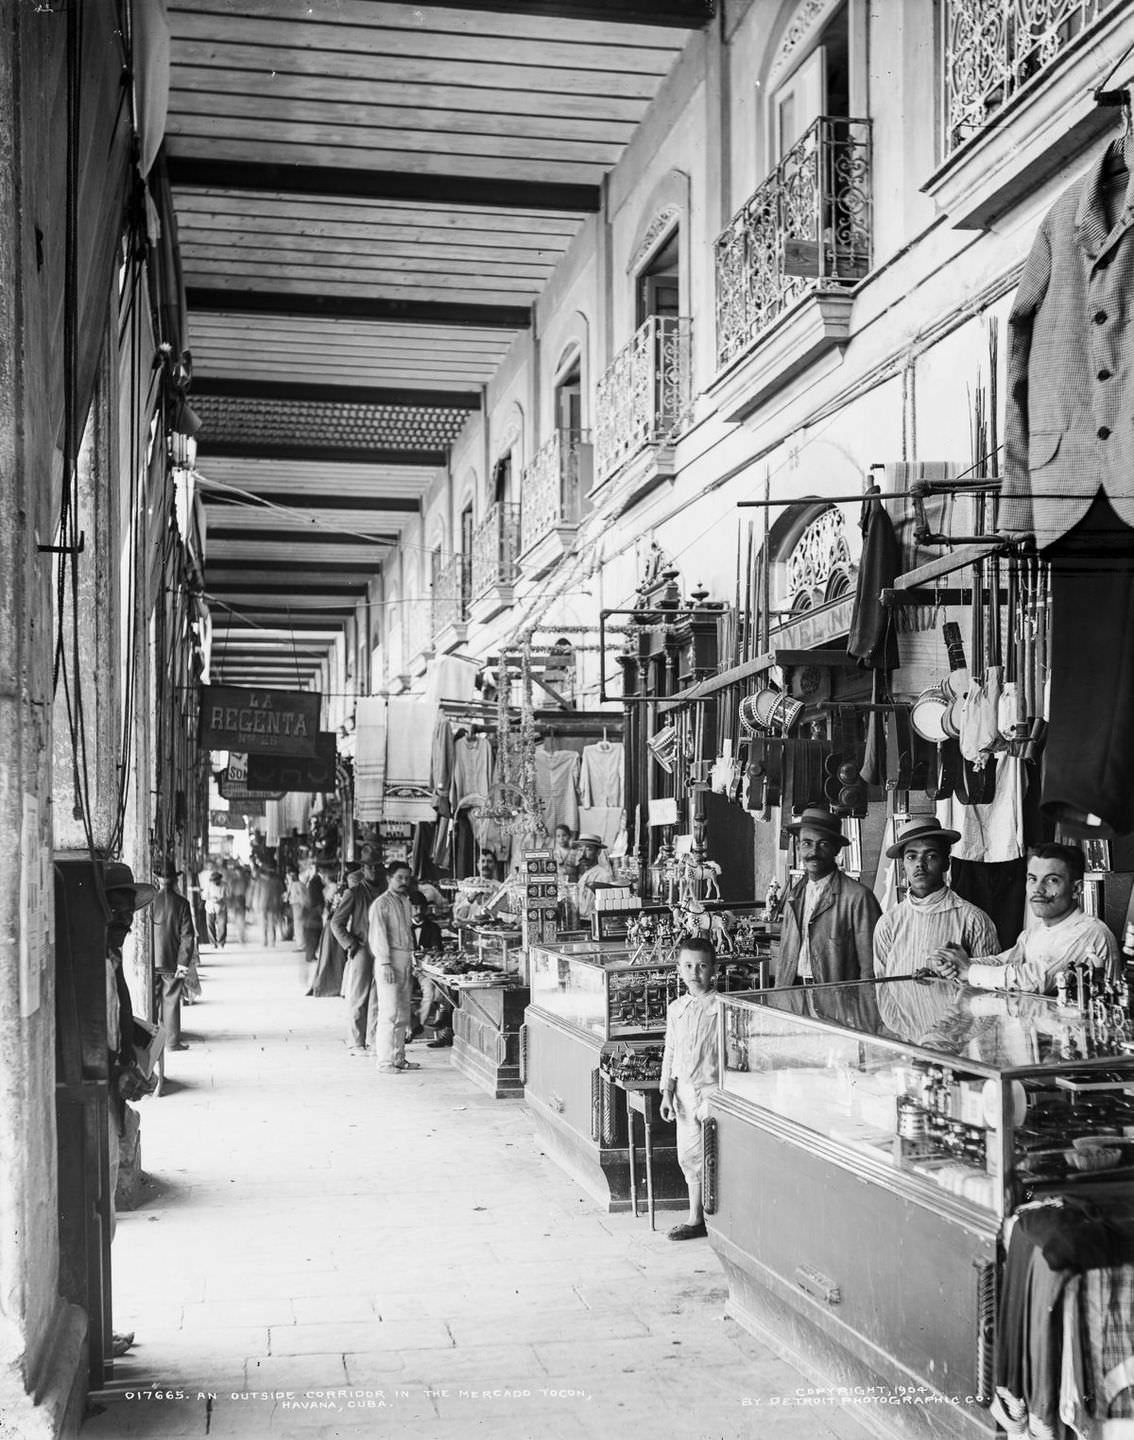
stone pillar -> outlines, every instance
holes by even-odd
[[[53,967],[50,938],[53,891],[51,863],[51,633],[50,566],[36,547],[50,541],[58,464],[43,377],[47,371],[42,236],[26,193],[21,156],[24,129],[41,121],[49,129],[43,94],[27,114],[23,101],[35,93],[38,60],[65,34],[53,15],[31,32],[32,8],[16,0],[0,0],[0,513],[5,517],[0,529],[0,833],[5,839],[7,863],[0,866],[0,1156],[0,1420],[1,1440],[32,1440],[77,1432],[84,1402],[86,1317],[58,1295]]]

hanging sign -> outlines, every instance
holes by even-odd
[[[246,813],[264,814],[263,802],[267,800],[279,800],[284,792],[277,790],[251,790],[248,781],[248,757],[245,753],[230,752],[229,764],[218,780],[218,789],[220,796],[230,802],[238,802],[247,807]]]
[[[336,783],[337,737],[334,732],[319,732],[316,739],[314,756],[249,754],[247,764],[247,783],[252,791],[290,791],[312,793],[334,791]]]
[[[210,814],[210,828],[221,830],[242,830],[247,827],[243,814],[233,811],[222,811],[212,810]]]
[[[321,710],[321,695],[314,693],[208,685],[200,689],[200,724],[198,742],[203,748],[261,754],[314,756]]]

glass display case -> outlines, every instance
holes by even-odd
[[[832,1157],[841,1151],[852,1168],[875,1178],[899,1176],[1001,1218],[1019,1202],[1052,1186],[1134,1178],[1134,1034],[1124,1012],[1086,1014],[1041,995],[964,990],[942,979],[897,978],[728,996],[722,1003],[722,1097],[809,1133]]]
[[[630,949],[591,942],[529,948],[529,980],[532,1005],[605,1042],[618,1039],[664,1033],[667,1006],[683,992],[674,960],[634,962]],[[718,960],[717,983],[721,992],[750,991],[760,980],[760,961],[754,957],[723,956]]]

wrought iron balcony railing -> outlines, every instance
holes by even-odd
[[[946,150],[951,153],[977,134],[1031,81],[1048,68],[1069,46],[1115,4],[1117,0],[946,0],[944,11],[945,58]]]
[[[591,452],[588,432],[558,429],[537,453],[524,472],[522,489],[521,552],[525,552],[559,525],[575,525],[581,520],[583,496],[589,488]]]
[[[602,484],[645,445],[671,443],[690,420],[692,405],[691,362],[691,321],[687,318],[651,316],[638,329],[601,378],[597,386],[594,462],[596,482]]]
[[[441,568],[434,586],[432,613],[434,638],[450,627],[459,625],[467,620],[471,586],[469,557],[457,553]]]
[[[435,628],[433,618],[433,603],[431,599],[418,596],[411,596],[406,599],[403,609],[404,638],[404,653],[407,660],[412,660],[431,649]]]
[[[495,586],[513,585],[517,577],[520,534],[520,505],[498,502],[490,507],[481,523],[474,532],[472,555],[472,598],[474,602]]]
[[[751,346],[780,315],[805,293],[851,287],[868,274],[872,261],[871,122],[867,119],[820,117],[809,127],[735,217],[716,242],[717,365],[722,369]]]

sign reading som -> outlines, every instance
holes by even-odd
[[[203,748],[252,753],[315,756],[321,708],[321,694],[225,686],[202,686],[200,693],[200,726],[198,740]]]

